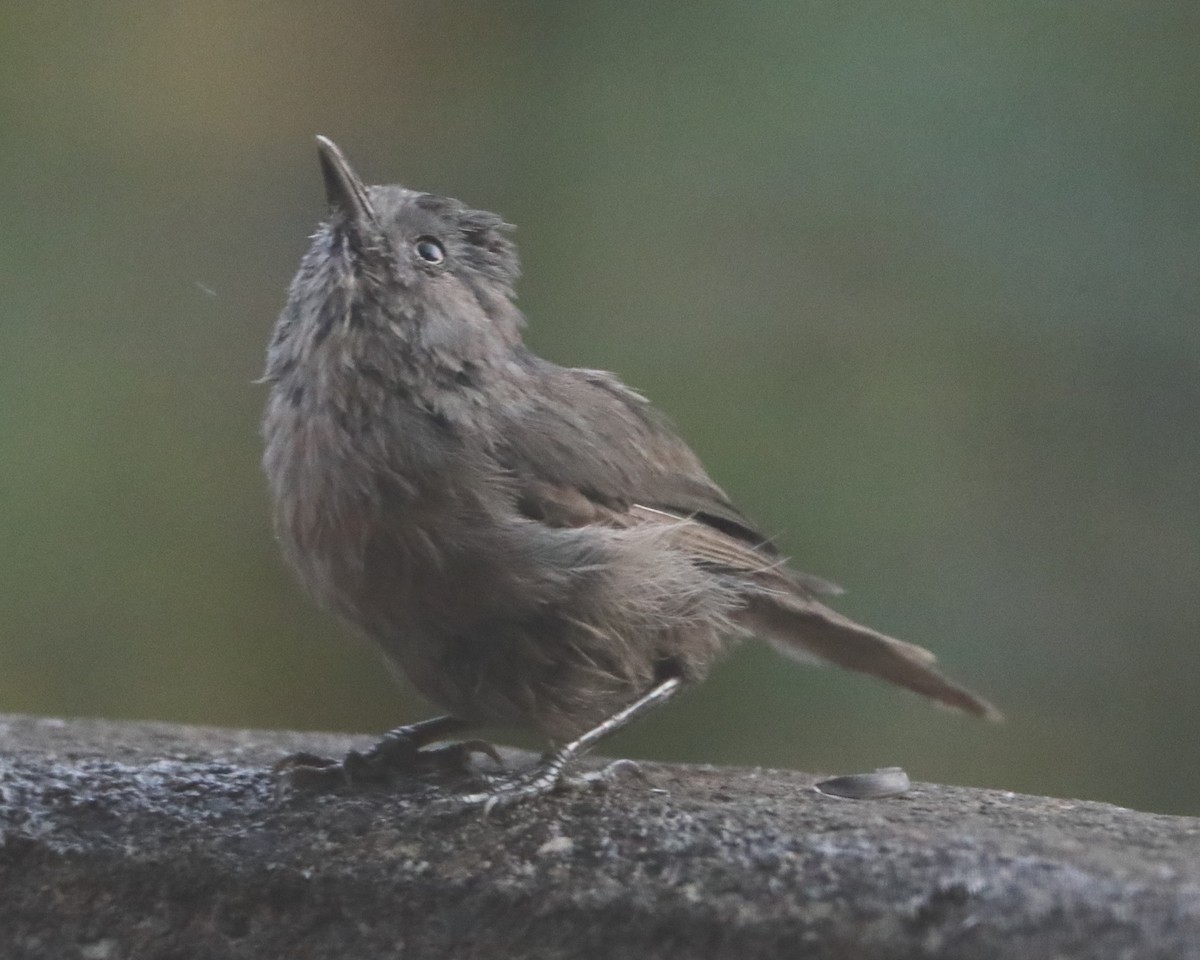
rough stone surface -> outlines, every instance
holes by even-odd
[[[269,766],[286,752],[303,749],[335,755],[364,741],[343,737],[0,716],[0,957],[92,960],[240,958],[738,958],[1200,958],[1200,820],[1141,814],[1106,805],[920,784],[905,796],[871,801],[841,800],[813,791],[814,776],[793,772],[645,765],[645,778],[621,780],[604,791],[565,794],[491,813],[441,808],[419,787],[316,794],[279,791]]]

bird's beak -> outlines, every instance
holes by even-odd
[[[367,188],[355,172],[337,145],[327,137],[317,136],[319,160],[323,177],[327,201],[331,210],[342,213],[348,224],[360,229],[375,221],[375,214],[367,192]]]

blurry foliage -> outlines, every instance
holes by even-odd
[[[372,652],[300,596],[272,544],[258,463],[259,365],[265,339],[307,235],[323,212],[311,136],[333,135],[368,177],[451,193],[516,221],[528,274],[521,288],[534,348],[562,362],[612,368],[670,412],[732,495],[807,569],[851,586],[843,610],[936,650],[955,675],[994,698],[1012,718],[996,728],[951,717],[864,679],[784,666],[756,646],[739,651],[705,686],[612,745],[625,754],[847,772],[899,762],[916,777],[1105,799],[1151,809],[1200,813],[1200,697],[1200,284],[1200,7],[1162,0],[1134,4],[753,2],[688,5],[348,3],[194,3],[9,4],[0,33],[0,171],[7,186],[0,267],[0,710],[138,717],[210,723],[378,730],[428,710],[388,678]]]

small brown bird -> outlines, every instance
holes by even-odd
[[[820,659],[876,676],[973,715],[997,716],[992,706],[935,670],[930,652],[853,622],[817,599],[837,587],[794,570],[708,476],[699,460],[652,405],[608,372],[560,367],[531,353],[520,340],[524,319],[514,303],[519,258],[502,219],[455,200],[394,186],[365,186],[333,141],[317,138],[330,216],[318,230],[295,278],[268,350],[264,464],[274,502],[275,526],[286,556],[313,597],[380,645],[388,661],[449,715],[396,730],[357,763],[417,763],[431,742],[474,725],[501,724],[531,728],[560,746],[531,771],[507,777],[464,799],[515,798],[551,790],[571,758],[639,713],[700,679],[735,639],[753,634],[795,659]]]

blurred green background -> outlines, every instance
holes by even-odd
[[[1011,718],[996,727],[949,715],[867,679],[787,665],[756,644],[743,648],[702,687],[610,746],[615,754],[842,772],[900,763],[916,778],[1102,799],[1154,810],[1200,813],[1200,284],[1200,9],[1194,2],[708,3],[131,2],[8,4],[0,18],[0,306],[0,710],[373,732],[430,712],[411,692],[395,687],[370,649],[300,596],[271,539],[257,436],[262,348],[307,238],[324,211],[312,135],[334,136],[366,177],[457,195],[515,221],[527,271],[520,290],[534,348],[560,362],[613,369],[668,410],[729,492],[807,569],[847,585],[843,611],[935,650],[954,675],[994,699]]]

